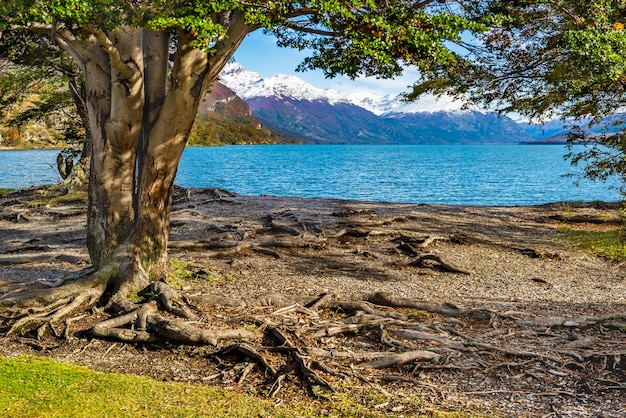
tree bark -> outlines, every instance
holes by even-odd
[[[85,75],[86,102],[91,136],[91,157],[88,210],[88,247],[93,266],[97,270],[114,263],[118,271],[108,289],[122,301],[129,293],[141,290],[149,280],[163,277],[167,267],[167,244],[173,187],[177,169],[200,103],[213,81],[249,31],[238,13],[232,12],[227,38],[219,43],[217,51],[209,54],[193,46],[194,37],[184,32],[178,33],[172,67],[170,71],[170,35],[165,32],[123,28],[112,33],[93,35],[94,43],[82,62]]]

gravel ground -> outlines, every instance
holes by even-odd
[[[570,247],[558,235],[563,228],[598,230],[614,227],[619,221],[618,205],[565,203],[528,207],[479,207],[355,202],[336,200],[241,196],[219,190],[178,190],[172,215],[170,258],[191,263],[199,274],[181,287],[192,300],[210,294],[249,302],[245,308],[220,311],[222,319],[265,308],[252,306],[268,294],[316,296],[325,292],[352,299],[376,292],[432,303],[453,303],[464,309],[485,309],[504,314],[502,322],[480,322],[434,314],[424,318],[424,325],[448,330],[445,334],[475,348],[462,351],[447,349],[444,362],[433,365],[414,364],[364,376],[391,396],[387,404],[378,409],[391,415],[407,416],[426,411],[401,401],[414,392],[434,404],[449,408],[465,407],[493,416],[626,416],[626,336],[618,321],[626,322],[626,284],[624,266]],[[18,282],[43,281],[50,284],[89,267],[85,244],[85,210],[80,203],[37,209],[25,207],[23,198],[5,197],[0,202],[0,286]],[[0,348],[2,355],[33,352],[99,369],[143,374],[166,380],[181,380],[232,387],[226,378],[208,380],[222,369],[215,362],[199,361],[196,348],[141,347],[123,344],[112,350],[110,342],[91,339],[85,331],[95,320],[88,318],[76,325],[75,337],[61,344],[34,344],[19,340],[5,341]],[[553,326],[547,319],[573,320],[583,315],[604,315],[619,312],[623,318],[598,326]],[[361,345],[376,344],[366,339],[346,337],[326,343],[358,350]],[[209,244],[228,241],[252,243],[231,251],[218,251]],[[285,399],[303,397],[296,380],[283,394]],[[242,387],[247,390],[262,384],[260,374]],[[435,257],[417,263],[425,253]],[[215,315],[213,308],[205,308],[205,315]],[[536,356],[516,355],[529,350]],[[354,384],[354,392],[368,385]]]

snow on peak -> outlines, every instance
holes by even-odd
[[[343,102],[348,103],[347,99],[338,92],[334,90],[317,88],[292,75],[286,75],[282,74],[267,78],[262,78],[258,73],[247,71],[239,63],[229,63],[222,71],[220,75],[220,81],[235,92],[244,100],[256,97],[271,97],[275,96],[292,98],[297,100],[322,101],[327,101],[331,104],[334,104]]]
[[[438,96],[427,94],[423,95],[416,100],[411,102],[405,101],[401,95],[374,96],[370,94],[356,93],[351,93],[347,98],[354,104],[364,108],[378,115],[386,116],[396,114],[433,113],[442,111],[449,112],[461,112],[478,111],[485,112],[477,106],[467,102],[446,95]]]
[[[447,95],[436,96],[429,94],[424,94],[414,101],[410,102],[403,101],[401,96],[398,96],[395,101],[391,103],[388,109],[384,114],[403,114],[426,113],[434,113],[443,111],[448,112],[463,112],[478,111],[484,114],[484,110],[473,104],[467,101],[463,100]]]
[[[234,62],[232,63],[228,63],[221,71],[219,80],[225,85],[233,90],[237,93],[240,93],[233,87],[241,87],[253,84],[263,79],[261,77],[258,73],[246,70],[241,64]]]
[[[394,103],[398,100],[399,96],[391,94],[391,95],[380,96],[370,93],[372,92],[359,91],[351,92],[347,95],[347,99],[353,104],[363,108],[377,115],[381,115],[389,111],[393,103]]]
[[[240,97],[245,100],[256,97],[288,97],[296,100],[325,101],[331,104],[344,103],[350,103],[363,108],[377,115],[407,114],[418,113],[433,113],[441,111],[452,112],[485,111],[476,106],[450,96],[443,96],[423,95],[418,100],[411,102],[402,101],[402,95],[392,95],[378,96],[368,92],[354,92],[344,95],[335,90],[317,88],[295,76],[282,74],[266,78],[261,77],[258,73],[246,70],[238,63],[228,63],[220,74],[220,81],[235,92]]]

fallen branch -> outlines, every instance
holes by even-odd
[[[383,368],[404,364],[415,361],[427,361],[439,359],[442,356],[431,351],[421,350],[415,350],[406,352],[394,354],[389,354],[367,363],[363,363],[359,365],[360,367]]]

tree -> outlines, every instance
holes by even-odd
[[[48,101],[58,90],[58,80],[51,79],[50,70],[27,66],[21,66],[9,61],[0,61],[0,106],[2,110],[0,114],[0,122],[8,135],[5,141],[11,144],[19,139],[16,134],[11,135],[11,131],[16,131],[29,120],[26,116],[36,113],[41,104]]]
[[[390,77],[400,74],[405,63],[411,62],[423,70],[451,65],[462,59],[447,46],[460,40],[462,31],[481,31],[484,26],[473,23],[445,2],[392,0],[387,2],[330,0],[297,2],[267,1],[252,3],[228,0],[216,2],[160,0],[148,2],[86,1],[72,0],[51,1],[9,0],[0,5],[3,37],[18,30],[38,35],[49,41],[50,48],[64,50],[73,60],[81,73],[91,150],[87,230],[89,254],[95,271],[91,276],[68,282],[57,288],[19,292],[2,298],[4,304],[50,304],[61,299],[67,305],[55,318],[85,303],[92,304],[99,301],[123,320],[94,328],[94,333],[130,341],[142,341],[158,335],[187,340],[194,340],[192,326],[175,326],[155,312],[151,304],[134,302],[144,300],[145,289],[160,298],[162,307],[184,317],[194,316],[173,291],[157,280],[166,274],[169,217],[175,174],[200,102],[222,69],[249,33],[263,29],[275,35],[282,46],[312,50],[312,56],[303,62],[302,68],[323,68],[328,76],[339,74]],[[22,332],[41,325],[44,320],[27,316],[12,327],[11,333]],[[138,315],[146,331],[121,330],[120,326]]]
[[[537,122],[559,117],[569,128],[568,139],[572,144],[584,142],[590,145],[582,153],[568,153],[574,165],[585,160],[584,175],[592,179],[606,180],[610,175],[618,175],[622,181],[622,193],[626,192],[626,135],[622,118],[614,114],[622,113],[625,100],[626,60],[626,2],[617,0],[583,1],[516,1],[512,2],[487,0],[474,2],[466,10],[471,18],[491,27],[472,42],[466,42],[464,55],[467,59],[453,66],[437,67],[423,74],[424,79],[414,85],[413,97],[427,91],[468,96],[474,100],[485,103],[503,112],[517,112]]]
[[[0,38],[0,58],[4,63],[0,69],[2,75],[0,93],[4,110],[13,109],[11,116],[6,118],[5,125],[12,127],[20,127],[37,121],[53,121],[57,134],[69,146],[59,154],[57,161],[58,168],[67,189],[86,188],[86,171],[90,149],[86,144],[87,115],[79,79],[80,73],[68,55],[50,43],[50,38],[34,35],[29,31],[15,31],[6,32]],[[25,109],[19,110],[14,109],[21,101],[33,95],[37,97]],[[74,159],[77,155],[81,155],[78,164],[74,166]]]

